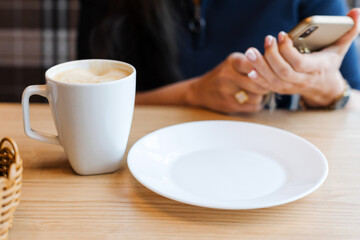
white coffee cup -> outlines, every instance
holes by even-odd
[[[23,91],[22,102],[24,126],[26,135],[32,138],[45,142],[62,145],[70,163],[74,171],[79,174],[84,175],[108,173],[115,171],[120,167],[126,148],[132,121],[135,97],[136,71],[134,67],[124,62],[109,60],[92,59],[67,62],[52,67],[45,73],[46,81],[46,85],[35,85],[29,86]],[[61,72],[76,68],[89,68],[95,64],[106,67],[119,68],[129,72],[129,76],[113,81],[101,83],[72,83],[62,82],[54,80],[54,76]],[[29,98],[33,95],[39,95],[47,98],[49,102],[57,131],[58,136],[53,136],[31,129],[29,115]]]

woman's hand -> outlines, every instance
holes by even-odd
[[[172,84],[153,90],[137,93],[136,98],[136,103],[141,104],[181,105],[187,105],[207,108],[216,111],[226,113],[251,112],[258,112],[262,107],[263,94],[267,94],[268,90],[260,86],[249,78],[247,74],[253,67],[244,54],[238,53],[232,53],[225,60],[212,70],[204,75],[187,80]],[[234,96],[241,91],[247,98],[242,103]]]
[[[260,86],[249,78],[247,74],[252,68],[252,66],[243,53],[233,53],[224,61],[215,68],[202,76],[192,79],[187,96],[187,101],[189,105],[204,107],[216,111],[228,113],[245,112],[256,112],[262,109],[262,105],[263,95],[267,93],[268,90]],[[242,90],[248,98],[243,102],[235,97],[236,93],[238,93]]]
[[[301,54],[293,45],[292,41],[286,33],[280,32],[278,36],[278,44],[273,36],[267,36],[265,39],[265,52],[263,57],[258,50],[254,48],[249,48],[245,53],[247,57],[252,64],[253,68],[248,74],[251,79],[259,85],[272,91],[282,94],[301,94],[307,105],[315,107],[326,106],[332,103],[346,88],[345,82],[339,70],[343,59],[352,42],[359,33],[359,26],[358,22],[360,14],[360,9],[353,9],[348,14],[354,21],[354,27],[340,39],[332,45],[320,51],[309,54]]]

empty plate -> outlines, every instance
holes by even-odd
[[[203,207],[222,209],[251,209],[269,207],[284,204],[302,198],[317,189],[325,181],[328,171],[328,165],[325,157],[319,149],[305,139],[286,131],[272,127],[251,123],[235,121],[199,121],[175,125],[154,131],[137,141],[130,150],[128,156],[128,165],[131,172],[138,181],[151,190],[163,196],[180,202]]]

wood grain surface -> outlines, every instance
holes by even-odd
[[[360,112],[348,111],[291,112],[279,111],[272,113],[265,111],[255,114],[224,115],[200,109],[182,107],[136,106],[127,150],[141,137],[157,129],[174,124],[191,121],[220,119],[261,123],[280,128],[294,133],[312,142],[325,154],[329,163],[329,176],[323,185],[316,191],[303,199],[284,205],[270,208],[244,211],[217,210],[191,206],[168,199],[156,194],[144,187],[132,177],[126,165],[120,170],[114,173],[94,176],[79,176],[73,172],[61,147],[33,140],[27,137],[23,130],[21,105],[0,103],[0,137],[10,136],[17,142],[24,165],[23,185],[20,204],[15,213],[14,223],[9,236],[10,240],[34,239],[38,240],[61,239],[204,239],[360,239]],[[31,111],[32,128],[45,132],[56,133],[49,106],[45,104],[31,104]]]

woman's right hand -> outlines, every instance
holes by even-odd
[[[253,68],[249,61],[243,53],[234,53],[230,55],[221,63],[211,71],[201,76],[189,80],[189,83],[185,98],[188,105],[203,107],[216,111],[226,113],[252,112],[256,112],[262,109],[263,96],[268,93],[268,90],[258,85],[250,79],[247,75]],[[247,101],[240,103],[235,96],[241,90],[246,92],[248,97]]]

